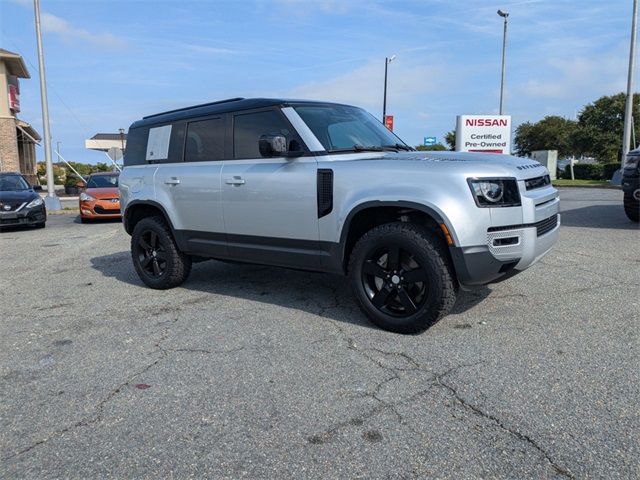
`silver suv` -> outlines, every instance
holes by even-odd
[[[151,288],[166,289],[180,285],[188,277],[193,262],[210,258],[348,275],[355,295],[364,313],[379,327],[404,334],[423,331],[447,313],[455,303],[457,290],[500,281],[522,271],[546,254],[557,241],[560,222],[558,192],[551,185],[547,169],[533,160],[502,155],[449,152],[417,152],[362,109],[347,105],[295,100],[238,98],[147,116],[131,125],[120,186],[124,226],[130,235],[133,264],[142,281]]]

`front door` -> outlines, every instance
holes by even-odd
[[[280,157],[265,158],[260,155],[258,142],[261,135],[278,133],[284,135],[289,143],[300,142],[295,132],[281,112],[277,109],[235,114],[233,120],[233,159],[224,163],[221,174],[224,220],[229,256],[234,259],[250,262],[313,269],[320,266],[321,253],[319,247],[317,204],[317,162],[313,156],[303,156],[294,158]]]

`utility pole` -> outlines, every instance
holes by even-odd
[[[42,42],[40,12],[40,0],[34,0],[35,21],[38,57],[42,112],[44,136],[44,148],[46,167],[47,189],[47,195],[45,198],[45,204],[47,209],[53,211],[61,210],[61,204],[59,198],[55,195],[53,168],[51,150],[51,140],[46,83],[45,68]]]
[[[629,63],[627,85],[627,91],[625,109],[622,150],[621,169],[623,169],[625,164],[627,155],[630,150],[630,142],[632,134],[633,112],[633,92],[635,64],[635,51],[637,32],[637,19],[638,1],[634,0],[633,7],[631,37]]]
[[[385,65],[384,82],[383,105],[383,110],[382,123],[386,126],[386,115],[387,93],[387,83],[388,69],[388,65],[394,60],[396,56],[392,55],[391,57],[385,57]]]
[[[507,20],[509,13],[498,9],[497,14],[504,18],[503,36],[502,51],[502,67],[501,78],[500,93],[499,114],[503,116],[503,104],[504,88],[506,65],[506,48],[507,26]]]

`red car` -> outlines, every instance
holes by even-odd
[[[79,200],[79,206],[81,222],[86,223],[91,220],[100,219],[112,219],[121,218],[118,182],[119,173],[96,173],[88,177],[85,189],[80,195]]]

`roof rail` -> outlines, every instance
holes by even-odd
[[[235,97],[237,98],[232,98],[213,102],[192,106],[180,108],[155,114],[144,116],[143,119],[153,118],[161,115],[194,109],[196,108],[209,106],[231,102],[235,101],[244,100],[244,97]]]

